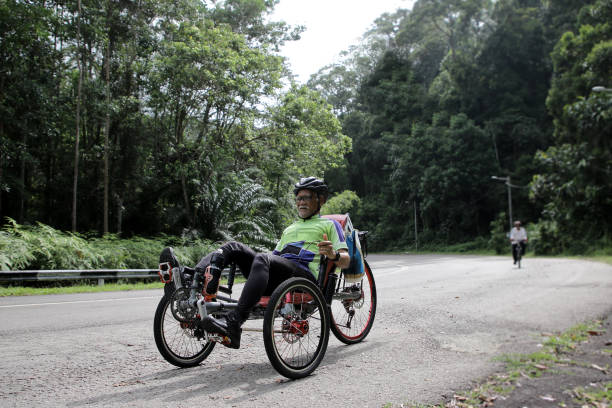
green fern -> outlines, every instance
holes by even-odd
[[[266,195],[264,188],[241,173],[233,176],[227,176],[231,179],[222,183],[215,178],[200,186],[200,192],[197,197],[198,203],[198,209],[202,210],[202,223],[204,232],[208,234],[214,239],[221,241],[238,240],[251,245],[256,249],[262,250],[271,248],[274,244],[276,236],[273,225],[265,215],[270,208],[276,205],[276,201]]]
[[[173,246],[180,262],[186,265],[195,265],[201,257],[214,249],[213,243],[194,237],[174,237],[162,236],[152,239],[137,237],[122,239],[115,235],[108,235],[101,237],[86,238],[82,235],[58,231],[49,226],[39,223],[34,226],[25,226],[17,224],[14,220],[8,219],[3,231],[0,232],[0,270],[79,269],[149,269],[157,267],[160,252],[166,246]]]

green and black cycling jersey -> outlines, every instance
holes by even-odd
[[[298,220],[285,229],[273,253],[296,263],[304,270],[309,270],[315,277],[318,277],[320,258],[317,245],[320,241],[324,240],[323,235],[327,234],[327,240],[331,241],[335,251],[342,249],[348,249],[342,227],[337,221],[322,217],[318,214],[310,218]]]

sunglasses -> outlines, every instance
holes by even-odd
[[[303,202],[307,202],[313,199],[313,195],[304,195],[300,196],[296,196],[295,201],[296,203]]]

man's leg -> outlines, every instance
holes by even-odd
[[[317,284],[317,281],[313,274],[308,270],[302,269],[298,264],[280,256],[269,254],[270,266],[270,279],[264,294],[268,296],[283,282],[288,279],[295,277],[300,277],[308,279]]]
[[[256,255],[253,261],[250,273],[238,303],[237,311],[242,319],[248,318],[250,311],[259,301],[262,296],[268,296],[284,281],[293,277],[304,277],[313,281],[315,280],[311,273],[300,268],[297,264],[282,257],[268,253],[262,253]]]
[[[260,253],[254,256],[248,276],[237,305],[236,309],[226,314],[226,321],[224,322],[209,315],[202,321],[202,325],[206,331],[219,333],[226,336],[231,340],[227,347],[238,349],[240,347],[241,327],[244,322],[248,318],[250,311],[257,303],[266,289],[270,272],[270,264],[268,254]]]
[[[229,348],[239,348],[240,344],[241,330],[241,326],[248,317],[251,310],[259,301],[262,295],[269,295],[281,282],[294,276],[303,276],[313,280],[315,279],[310,272],[304,271],[296,264],[284,258],[275,255],[264,253],[260,253],[254,257],[249,275],[238,302],[237,308],[226,315],[226,322],[221,321],[210,316],[207,316],[202,323],[204,327],[207,331],[217,332],[230,338]]]
[[[219,249],[223,252],[223,267],[231,263],[236,263],[246,278],[250,270],[253,259],[256,254],[256,252],[248,246],[239,242],[232,241],[222,245]],[[201,259],[196,266],[197,269],[204,270],[210,265],[213,256],[216,252],[212,252]]]
[[[202,258],[195,267],[195,273],[192,288],[192,301],[195,301],[196,294],[203,289],[204,284],[206,284],[205,293],[209,295],[215,295],[218,289],[220,276],[224,267],[232,263],[236,263],[245,277],[247,278],[256,252],[246,245],[239,242],[232,241],[222,245],[220,248]],[[205,282],[206,272],[208,268],[209,274],[208,282]]]
[[[512,254],[514,262],[515,265],[517,262],[516,248],[518,244],[514,243],[512,245]]]

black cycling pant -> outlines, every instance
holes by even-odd
[[[512,251],[513,259],[515,262],[517,261],[516,250],[517,245],[520,245],[521,251],[521,256],[523,256],[525,254],[526,244],[525,242],[522,242],[518,243],[513,243],[512,246]]]
[[[316,279],[311,272],[303,269],[297,264],[282,257],[269,253],[258,253],[246,245],[239,242],[231,241],[219,247],[223,251],[224,265],[217,265],[222,268],[234,262],[247,280],[238,301],[237,310],[242,320],[247,320],[250,311],[259,301],[262,296],[269,296],[280,283],[292,277],[301,277],[306,278],[316,283]],[[205,269],[210,263],[213,252],[201,259],[196,268]]]

